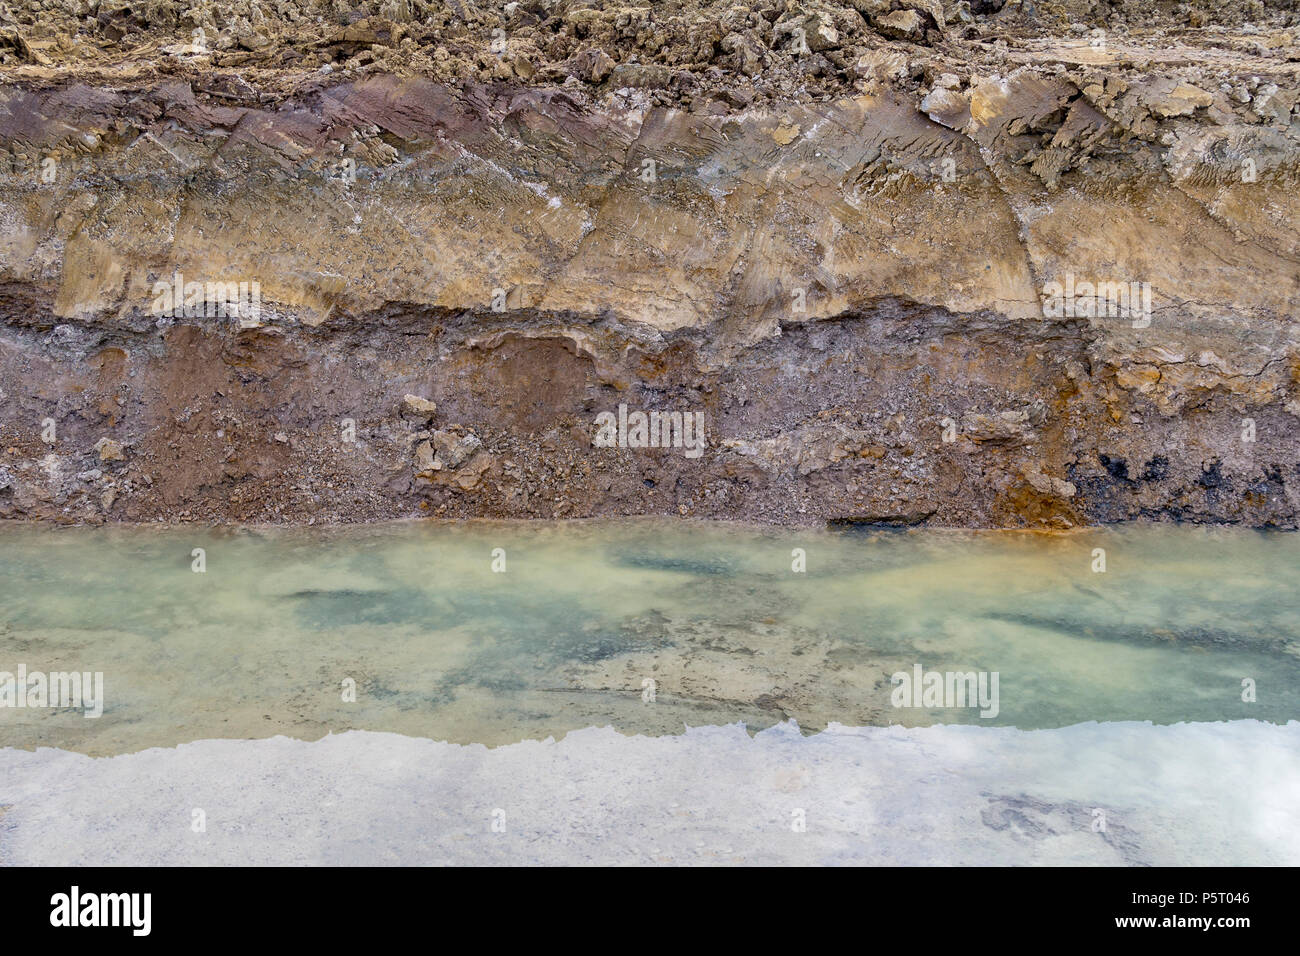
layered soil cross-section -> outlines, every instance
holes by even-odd
[[[416,516],[541,518],[665,514],[789,523],[1059,528],[1149,516],[1294,529],[1300,509],[1300,81],[1299,20],[1286,6],[1014,4],[873,0],[758,5],[557,3],[183,4],[73,1],[17,6],[0,25],[0,516],[65,521],[345,522]]]

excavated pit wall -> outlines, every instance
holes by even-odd
[[[811,69],[836,95],[764,88],[740,96],[710,73],[711,93],[681,82],[576,69],[564,85],[512,69],[460,80],[358,67],[356,49],[384,50],[393,39],[369,21],[319,43],[347,66],[338,73],[224,67],[203,51],[175,50],[164,68],[49,66],[53,46],[4,71],[0,115],[0,516],[61,521],[348,522],[414,516],[543,518],[659,514],[780,522],[1061,528],[1148,516],[1294,529],[1300,489],[1300,241],[1295,233],[1300,129],[1294,37],[1244,52],[1231,44],[1024,39],[1010,54],[942,27],[905,43],[885,31],[863,45],[816,51],[835,70]],[[620,409],[703,415],[708,443],[698,458],[683,448],[602,447],[597,416]],[[190,315],[162,301],[179,274],[183,283],[256,283],[258,315]],[[1151,310],[1102,316],[1052,307],[1051,291],[1087,282],[1149,290]]]
[[[1239,453],[1241,408],[1223,397],[1169,419],[1141,399],[1122,400],[1112,416],[1113,374],[1090,366],[1087,322],[1027,323],[992,314],[962,316],[893,299],[851,314],[783,327],[782,334],[717,363],[699,333],[679,332],[648,344],[617,324],[537,314],[473,315],[395,307],[357,319],[332,318],[314,329],[247,329],[179,324],[163,334],[61,326],[6,329],[0,360],[5,380],[30,382],[26,394],[5,397],[8,486],[0,495],[6,515],[61,520],[358,521],[422,514],[526,518],[667,514],[791,523],[834,521],[910,526],[924,521],[966,527],[1068,526],[1146,516],[1292,527],[1297,443],[1293,417],[1279,409],[1252,409],[1258,433],[1289,436]],[[708,444],[697,458],[684,448],[595,447],[600,412],[616,413],[621,403],[629,409],[703,413]],[[120,436],[123,459],[101,461],[94,447],[104,436]],[[57,443],[46,447],[38,431],[43,420],[57,421]],[[437,404],[433,415],[403,403],[409,393]]]

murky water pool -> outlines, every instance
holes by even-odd
[[[319,736],[348,729],[391,731],[438,740],[495,745],[609,724],[626,733],[662,734],[743,720],[754,731],[788,718],[809,732],[836,722],[852,726],[968,723],[1035,730],[1092,720],[1211,721],[1251,717],[1276,723],[1300,718],[1300,536],[1176,527],[1140,527],[1067,536],[936,532],[798,533],[654,522],[547,526],[398,524],[360,530],[207,532],[196,530],[0,528],[0,670],[103,672],[104,716],[88,721],[77,710],[0,709],[0,734],[8,747],[57,746],[98,755],[214,737]],[[998,673],[999,708],[892,706],[893,674],[914,672]],[[1255,682],[1255,702],[1243,701],[1243,680]]]
[[[162,759],[215,779],[236,766],[264,781],[282,757],[303,772],[328,756],[373,775],[377,752],[441,781],[457,745],[488,745],[468,774],[496,794],[441,802],[438,813],[467,813],[466,834],[493,808],[475,800],[551,805],[537,790],[587,773],[586,797],[610,811],[610,777],[648,757],[657,738],[683,742],[655,759],[670,788],[655,807],[673,806],[702,779],[765,793],[784,833],[784,794],[830,787],[822,795],[854,834],[853,801],[898,776],[874,807],[924,805],[936,787],[958,802],[929,805],[929,813],[951,815],[945,848],[987,837],[1001,861],[1176,862],[1205,849],[1224,816],[1235,816],[1240,846],[1226,845],[1224,862],[1290,860],[1300,854],[1300,829],[1279,823],[1300,789],[1300,536],[1196,527],[1137,526],[1061,535],[956,532],[818,532],[672,522],[397,524],[357,529],[52,528],[0,525],[0,677],[25,672],[103,673],[102,717],[86,719],[83,708],[0,706],[0,860],[50,852],[44,821],[82,819],[86,843],[107,840],[119,850],[58,859],[119,861],[124,817],[107,824],[91,790],[62,794],[39,782],[108,774],[146,842],[166,827],[146,766]],[[771,860],[891,860],[889,844],[795,843]],[[1098,843],[1080,834],[1095,833],[1094,805],[1161,767],[1162,785],[1146,780],[1121,811],[1129,829]],[[1241,773],[1268,771],[1269,792],[1216,805],[1200,788]],[[942,682],[964,674],[996,698],[955,699]],[[258,851],[240,851],[237,826],[221,853],[261,852],[301,833],[264,834]],[[573,835],[549,846],[557,863],[587,845]],[[669,815],[656,839],[696,832]],[[135,862],[177,862],[180,843]],[[394,800],[394,790],[356,799],[371,809]],[[725,728],[762,732],[751,748]],[[339,846],[324,840],[313,859],[327,859]],[[923,678],[913,700],[901,700],[915,674]],[[253,798],[241,790],[221,797],[230,804]],[[66,765],[89,757],[117,757],[108,763]],[[720,843],[747,844],[732,828]]]

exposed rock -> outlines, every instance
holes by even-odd
[[[1040,493],[1066,499],[1074,497],[1077,489],[1074,485],[1066,480],[1046,475],[1035,467],[1031,466],[1024,471],[1025,478],[1034,489]]]
[[[810,15],[802,20],[800,25],[804,31],[807,46],[813,52],[821,52],[836,48],[841,44],[839,34],[828,15],[818,13]]]
[[[466,491],[477,488],[481,479],[494,463],[493,457],[485,453],[479,453],[464,467],[455,474],[455,481],[459,488]]]
[[[851,6],[866,17],[870,19],[887,14],[892,6],[892,0],[850,0]]]
[[[1004,444],[1027,444],[1034,440],[1035,434],[1029,411],[1023,410],[1002,411],[996,414],[987,414],[976,412],[969,412],[964,416],[961,434],[977,443]]]
[[[1215,98],[1209,93],[1190,84],[1165,79],[1135,88],[1144,105],[1153,113],[1162,117],[1168,117],[1189,115],[1197,109],[1210,106]]]
[[[427,420],[432,418],[436,412],[437,407],[436,403],[413,394],[408,393],[403,398],[403,412],[414,418]]]
[[[923,34],[924,22],[920,14],[914,10],[908,9],[895,11],[886,15],[875,18],[874,24],[884,35],[901,39],[917,39]]]
[[[965,127],[970,120],[970,111],[968,98],[950,89],[936,86],[922,101],[921,108],[931,119],[952,129],[959,130]]]
[[[883,16],[893,7],[893,0],[848,0],[851,6],[869,20]]]
[[[98,440],[94,447],[99,456],[99,460],[103,462],[116,461],[124,461],[126,456],[123,445],[117,441],[103,436]]]
[[[941,28],[945,26],[946,19],[941,0],[902,0],[902,6],[913,9],[928,15],[931,25]]]
[[[907,57],[903,53],[883,49],[863,53],[856,60],[853,69],[856,76],[870,80],[879,85],[902,83],[909,73]]]
[[[458,468],[476,451],[481,448],[482,442],[473,434],[459,434],[449,431],[436,431],[432,443],[436,453],[432,466],[433,470],[452,469]]]
[[[436,470],[442,466],[435,464],[435,453],[431,442],[427,441],[420,441],[415,448],[415,456],[418,471],[423,472]]]

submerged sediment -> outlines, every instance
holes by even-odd
[[[1176,11],[1125,3],[1104,19],[1078,5],[786,2],[751,9],[689,3],[668,8],[537,2],[483,10],[457,3],[216,5],[74,3],[0,23],[0,517],[78,521],[351,522],[416,515],[550,518],[658,513],[800,523],[1062,528],[1145,516],[1293,529],[1300,513],[1300,239],[1300,91],[1296,14],[1265,3],[1247,19],[1200,3]],[[676,426],[703,418],[707,443],[697,456]],[[601,437],[602,415],[620,421],[613,445]]]

